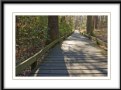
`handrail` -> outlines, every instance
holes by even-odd
[[[85,36],[92,39],[92,40],[97,41],[98,41],[99,44],[104,46],[107,47],[107,43],[98,38],[93,36],[89,36],[88,34],[84,34],[84,36]]]
[[[55,40],[48,45],[44,48],[32,56],[26,60],[22,62],[16,66],[16,75],[20,73],[27,67],[31,65],[36,61],[36,57],[40,57],[44,55],[44,53],[45,53],[53,46],[57,43],[62,40],[70,34],[69,32],[69,34],[64,36],[60,38]]]

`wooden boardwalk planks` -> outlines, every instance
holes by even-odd
[[[51,50],[48,55],[40,65],[40,66],[37,70],[35,74],[37,75],[35,76],[76,76],[80,77],[83,76],[107,76],[108,72],[108,64],[107,66],[108,61],[107,60],[107,56],[102,55],[101,53],[101,49],[98,48],[93,45],[92,41],[85,37],[80,35],[78,31],[76,31],[64,41],[63,40],[62,44],[58,44],[54,47]]]

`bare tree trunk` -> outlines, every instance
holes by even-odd
[[[58,20],[58,16],[48,16],[48,32],[49,38],[48,36],[49,39],[47,43],[47,44],[51,42],[59,37],[59,29]]]
[[[94,16],[94,28],[97,29],[98,27],[98,16]]]
[[[94,21],[93,16],[87,16],[87,34],[92,35],[93,35],[94,25]]]

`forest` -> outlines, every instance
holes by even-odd
[[[98,38],[104,42],[107,43],[108,20],[108,16],[104,15],[94,15],[72,16],[68,15],[64,16],[27,16],[17,15],[16,18],[16,64],[18,64],[23,61],[32,56],[42,49],[47,45],[54,41],[55,40],[74,31],[74,30],[78,30],[80,31],[80,35],[92,36]]]

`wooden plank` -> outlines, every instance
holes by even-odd
[[[43,61],[46,63],[51,63],[49,64],[53,63],[57,64],[55,63],[59,64],[57,63],[64,63],[62,62],[69,63],[97,63],[106,62],[107,64],[107,61],[105,60],[99,60],[101,61],[97,60],[77,60],[79,61],[72,60],[74,61],[70,60],[68,60],[62,61],[64,60],[60,61],[56,60],[55,61],[51,61],[47,60],[49,61]]]
[[[106,73],[107,71],[107,69],[101,69],[103,70],[99,69],[92,70],[88,69],[84,69],[80,70],[69,70],[67,71],[71,74],[72,73],[85,73],[83,74],[87,73],[89,74],[92,73]]]
[[[74,69],[72,70],[77,69],[107,69],[107,65],[98,65],[98,67],[90,66],[92,65],[86,66],[87,65],[83,65],[81,66],[69,66],[65,67],[61,66],[52,66],[48,67],[40,66],[40,69],[43,70],[48,69],[46,70],[54,69],[52,70],[56,70],[69,69],[67,70]]]
[[[50,73],[46,72],[48,73],[35,73],[33,74],[38,74],[38,76],[107,76],[107,73],[59,73],[53,72],[55,73]]]

